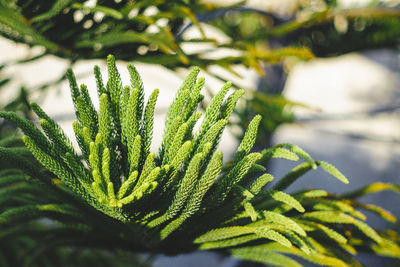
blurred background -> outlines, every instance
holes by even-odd
[[[400,184],[400,0],[277,0],[221,1],[215,0],[193,1],[98,1],[55,1],[59,5],[45,1],[0,1],[0,109],[16,111],[35,121],[27,103],[35,101],[62,126],[73,141],[72,122],[74,115],[68,84],[64,79],[65,69],[72,67],[79,83],[87,84],[96,106],[98,102],[92,69],[95,64],[101,66],[103,77],[107,77],[104,58],[111,53],[117,58],[122,80],[128,83],[127,63],[134,63],[142,76],[147,96],[155,88],[161,89],[156,111],[153,148],[159,147],[166,109],[185,75],[195,64],[202,69],[201,73],[206,79],[206,103],[226,80],[231,80],[236,88],[246,88],[246,94],[222,139],[219,149],[224,152],[226,161],[232,155],[250,119],[259,112],[263,118],[256,147],[260,150],[278,143],[292,143],[300,146],[314,158],[332,163],[349,178],[351,184],[345,185],[318,171],[311,172],[288,189],[294,191],[305,187],[322,188],[333,193],[344,193],[378,181]],[[189,255],[170,257],[155,257],[154,266],[251,266],[233,259],[205,252],[197,252]],[[400,218],[400,196],[389,192],[364,196],[363,201],[384,207]],[[285,160],[273,160],[267,170],[277,178],[295,166]],[[390,260],[361,255],[361,262],[369,266],[390,266]],[[372,213],[368,213],[368,223],[377,228],[399,227],[381,220]],[[16,134],[15,130],[7,122],[0,122],[0,137]]]

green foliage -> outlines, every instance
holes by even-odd
[[[234,39],[241,40],[247,44],[252,45],[265,40],[273,40],[279,38],[284,38],[292,45],[302,45],[310,48],[315,55],[322,57],[342,54],[354,51],[377,47],[395,47],[399,40],[399,23],[400,12],[396,6],[378,1],[372,1],[363,7],[343,8],[331,3],[322,4],[321,2],[336,2],[334,1],[319,1],[318,10],[308,1],[303,1],[290,19],[285,20],[274,14],[244,10],[228,13],[210,22]]]
[[[200,249],[211,249],[230,253],[240,258],[277,265],[300,266],[284,254],[292,254],[320,264],[331,266],[349,266],[357,261],[351,256],[357,250],[371,250],[375,253],[398,258],[399,245],[362,222],[366,217],[354,208],[371,210],[393,221],[394,217],[375,206],[364,206],[353,198],[372,190],[368,188],[345,197],[332,195],[322,190],[308,190],[290,194],[281,192],[306,172],[319,166],[343,182],[348,181],[338,170],[328,163],[316,161],[296,145],[284,144],[258,152],[251,152],[262,116],[255,116],[249,125],[242,141],[231,162],[223,164],[223,155],[217,148],[223,130],[242,92],[238,91],[229,94],[230,83],[226,83],[209,104],[197,132],[192,131],[201,114],[195,109],[201,99],[200,92],[204,79],[197,79],[200,69],[194,68],[184,81],[168,110],[162,143],[157,153],[150,151],[152,136],[154,109],[158,90],[153,91],[145,105],[143,83],[136,69],[130,65],[131,86],[123,87],[113,56],[107,58],[108,82],[103,82],[96,66],[95,71],[100,99],[99,111],[95,109],[85,86],[78,86],[72,72],[68,72],[77,118],[73,125],[77,141],[82,153],[77,153],[60,127],[35,103],[30,106],[40,119],[41,130],[28,121],[11,112],[0,111],[0,116],[15,123],[24,133],[23,141],[30,153],[26,149],[1,143],[0,156],[0,244],[10,236],[29,239],[39,246],[31,248],[34,256],[27,258],[28,263],[40,264],[45,254],[72,244],[81,245],[90,249],[101,247],[139,252],[178,254]],[[304,160],[270,189],[263,188],[274,178],[261,166],[274,157],[282,157],[295,161]],[[41,245],[35,237],[37,224],[43,228],[41,234],[49,235],[48,243]],[[41,223],[41,218],[49,218],[53,222],[46,227]],[[389,185],[383,189],[397,188]],[[350,240],[362,240],[357,243]]]
[[[11,1],[0,1],[0,34],[10,39],[27,44],[31,46],[39,45],[45,48],[44,54],[50,53],[70,60],[83,59],[103,58],[112,53],[122,60],[134,60],[149,63],[161,64],[165,67],[174,68],[195,64],[206,70],[211,65],[217,65],[233,72],[231,65],[238,64],[244,64],[249,67],[260,69],[259,60],[267,62],[273,62],[289,56],[293,56],[305,59],[311,59],[312,55],[307,48],[299,48],[264,52],[253,46],[249,47],[243,45],[241,40],[233,39],[227,43],[219,43],[216,39],[207,37],[196,15],[210,12],[223,11],[227,9],[232,9],[243,4],[211,4],[195,0],[185,1],[179,0],[165,1],[161,0],[153,1],[96,1],[94,5],[90,5],[84,1],[72,1],[64,0],[50,1],[36,0],[27,2],[15,0]],[[205,57],[202,50],[195,53],[186,53],[182,47],[186,43],[194,43],[215,45],[216,51],[226,46],[239,52],[239,56],[223,56],[217,60]],[[192,39],[182,36],[182,30],[187,26],[187,22],[191,22],[197,30],[200,36]]]
[[[310,48],[316,56],[323,57],[344,54],[349,52],[380,47],[395,47],[400,40],[399,38],[400,32],[399,28],[400,22],[400,13],[398,8],[391,8],[383,6],[343,10],[337,9],[328,9],[310,16],[307,20],[288,23],[293,28],[277,27],[272,34],[285,35],[289,29],[293,44],[305,45]]]
[[[290,53],[292,47],[309,47],[316,57],[329,57],[341,55],[346,53],[362,51],[367,49],[386,48],[397,50],[397,45],[400,41],[400,13],[398,6],[381,1],[370,1],[362,7],[344,8],[336,5],[336,1],[318,1],[318,5],[310,1],[296,1],[297,4],[286,9],[296,8],[292,14],[283,17],[276,14],[272,11],[268,12],[257,12],[253,9],[244,7],[230,10],[209,22],[234,40],[241,40],[241,44],[250,47],[262,47],[266,44],[273,47],[281,46],[283,51]],[[239,118],[238,124],[241,128],[245,128],[254,114],[261,114],[264,118],[261,125],[257,141],[259,147],[270,146],[271,134],[281,125],[287,123],[293,123],[295,116],[293,112],[293,107],[306,107],[300,103],[289,101],[280,95],[285,86],[280,82],[286,80],[286,74],[296,60],[285,57],[279,61],[284,67],[278,71],[270,67],[257,69],[260,74],[266,72],[266,77],[259,81],[257,86],[258,91],[248,94],[247,103],[237,111]],[[285,5],[281,4],[279,11],[286,10]],[[272,56],[268,62],[272,62],[274,57]]]

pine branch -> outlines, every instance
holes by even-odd
[[[252,152],[261,118],[258,114],[250,123],[232,161],[223,164],[223,153],[216,150],[223,131],[243,91],[239,90],[229,95],[231,83],[227,82],[211,101],[206,110],[197,132],[195,126],[202,114],[197,111],[204,79],[198,78],[199,68],[195,68],[184,81],[168,110],[162,142],[157,154],[151,151],[154,113],[158,90],[154,90],[144,106],[144,87],[138,72],[132,65],[127,66],[131,77],[131,86],[123,86],[114,58],[110,55],[107,59],[108,79],[104,86],[99,67],[94,68],[100,103],[98,111],[94,108],[86,87],[79,87],[71,69],[68,74],[77,120],[72,125],[81,151],[77,153],[60,127],[35,103],[32,108],[39,117],[42,130],[11,112],[0,111],[0,117],[14,122],[24,133],[23,141],[32,154],[44,167],[36,167],[29,159],[27,151],[17,147],[0,147],[0,165],[6,169],[0,171],[0,224],[5,226],[4,231],[13,231],[15,225],[37,223],[45,217],[77,229],[78,236],[70,240],[94,247],[99,244],[108,248],[117,248],[144,252],[173,254],[200,249],[218,249],[245,259],[276,265],[298,266],[296,262],[282,255],[287,253],[330,266],[345,266],[354,264],[353,253],[365,248],[392,256],[400,249],[398,243],[392,242],[362,221],[366,216],[355,208],[370,210],[393,222],[395,217],[377,206],[361,204],[353,199],[360,195],[385,189],[397,190],[396,185],[376,184],[343,196],[335,196],[323,190],[306,190],[291,194],[282,191],[311,169],[319,166],[345,184],[349,180],[329,163],[314,160],[305,151],[294,145],[282,144],[258,153]],[[262,164],[276,157],[302,162],[278,181],[272,189],[264,189],[273,178]],[[68,245],[68,236],[54,235],[52,242]],[[29,184],[29,179],[45,183],[47,188]],[[360,245],[353,245],[353,238],[360,238]],[[37,250],[50,251],[46,246]],[[0,230],[1,241],[4,230]],[[14,144],[5,141],[0,144]]]

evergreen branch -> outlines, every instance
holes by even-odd
[[[265,251],[261,252],[261,253],[257,251],[249,249],[234,249],[232,250],[231,251],[232,255],[238,257],[242,259],[249,260],[266,264],[274,266],[289,267],[299,267],[303,265],[301,265],[292,259],[281,254],[273,252]]]
[[[144,88],[137,70],[129,64],[131,86],[123,86],[114,58],[110,55],[107,60],[108,80],[104,86],[99,67],[94,67],[100,105],[98,112],[94,108],[86,87],[79,87],[71,69],[68,73],[77,118],[73,127],[82,155],[78,154],[59,125],[36,104],[31,107],[39,117],[43,132],[28,121],[19,117],[14,113],[0,111],[0,117],[13,121],[24,133],[23,141],[35,158],[43,165],[43,170],[24,148],[12,147],[14,143],[0,140],[0,144],[9,146],[0,148],[0,182],[0,223],[7,228],[0,230],[0,238],[12,232],[15,225],[40,223],[41,218],[46,217],[65,225],[78,228],[76,232],[82,235],[71,241],[86,240],[84,244],[92,246],[99,245],[145,252],[180,253],[197,249],[217,249],[245,259],[276,265],[297,266],[294,260],[287,258],[282,254],[292,254],[314,262],[331,266],[347,266],[356,263],[351,254],[366,248],[387,255],[395,255],[398,245],[363,222],[365,216],[355,208],[370,210],[393,222],[395,217],[377,206],[358,203],[353,199],[367,193],[388,189],[398,191],[395,185],[376,184],[348,194],[347,198],[330,194],[323,190],[304,190],[290,195],[282,191],[312,168],[319,166],[343,182],[348,181],[336,168],[326,162],[315,161],[304,151],[296,146],[282,144],[258,153],[251,153],[262,116],[256,115],[250,123],[232,161],[224,165],[222,152],[214,152],[231,114],[243,92],[239,90],[229,95],[230,83],[226,83],[209,104],[198,131],[194,127],[202,114],[196,110],[202,98],[200,92],[205,79],[197,79],[199,68],[194,68],[184,81],[168,110],[162,142],[157,154],[151,151],[151,146],[155,106],[158,90],[153,91],[144,107]],[[275,157],[296,161],[300,158],[305,161],[290,171],[270,191],[262,188],[273,179],[262,164]],[[68,238],[54,235],[51,241],[66,245]],[[31,250],[39,254],[50,249],[42,246]],[[29,183],[30,179],[44,182],[47,187]]]
[[[262,194],[270,197],[277,201],[278,201],[282,202],[286,204],[300,212],[304,212],[305,210],[303,207],[296,199],[289,195],[281,191],[271,190],[266,190],[268,191],[263,191]]]
[[[261,115],[256,115],[252,120],[249,125],[241,142],[237,150],[234,155],[233,160],[234,162],[238,162],[243,159],[243,157],[249,153],[253,147],[254,144],[256,140],[258,127],[260,123],[261,119]]]
[[[215,96],[207,108],[205,112],[204,118],[202,123],[200,127],[199,133],[196,139],[195,138],[196,142],[197,142],[203,138],[203,136],[207,131],[210,127],[212,125],[216,122],[219,116],[220,110],[223,100],[225,96],[228,92],[232,84],[228,81]]]
[[[362,232],[376,242],[379,243],[381,242],[381,237],[371,228],[366,224],[362,222],[357,220],[350,216],[343,213],[338,212],[326,211],[316,211],[309,213],[305,213],[303,217],[305,219],[313,220],[321,222],[336,223],[348,224],[352,224],[355,226]]]
[[[261,153],[262,153],[262,158],[260,159],[260,163],[264,164],[268,162],[271,158],[281,158],[294,161],[298,161],[299,159],[298,155],[295,153],[291,151],[281,147],[278,145],[271,148],[263,150]]]
[[[344,198],[355,199],[367,194],[380,192],[384,190],[388,190],[396,192],[400,192],[400,186],[387,183],[376,182],[378,183],[373,183],[357,190],[342,195]]]
[[[349,183],[348,179],[338,170],[332,165],[326,162],[322,161],[318,161],[317,164],[317,165],[321,166],[324,170],[332,175],[344,183],[347,184]]]
[[[153,127],[154,115],[154,110],[159,91],[157,88],[156,90],[154,90],[149,99],[145,109],[144,115],[144,119],[141,133],[142,141],[143,157],[146,158],[149,152],[150,147],[151,143]]]
[[[284,190],[300,177],[310,170],[312,168],[310,164],[307,162],[300,164],[294,168],[277,182],[272,189],[277,190]]]
[[[219,249],[238,246],[247,243],[261,238],[261,237],[255,234],[250,234],[246,235],[240,236],[239,237],[209,242],[205,242],[200,245],[199,248],[204,250]]]
[[[22,130],[24,134],[28,136],[42,149],[47,153],[53,153],[51,146],[49,142],[41,131],[34,126],[31,122],[25,119],[20,117],[16,114],[14,112],[10,112],[0,111],[0,117],[8,120],[13,122],[14,123]]]
[[[165,227],[161,232],[161,238],[164,239],[170,234],[181,226],[184,222],[186,220],[193,215],[200,209],[200,205],[203,197],[215,181],[221,171],[222,163],[222,159],[223,155],[222,152],[216,152],[211,159],[209,164],[205,172],[199,180],[195,188],[193,193],[187,203],[184,210],[180,216]]]
[[[267,173],[263,174],[259,177],[251,184],[250,191],[255,195],[257,195],[265,185],[269,182],[273,180],[273,176],[270,174]]]

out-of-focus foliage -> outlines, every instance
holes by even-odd
[[[325,11],[314,14],[307,21],[287,24],[279,27],[272,32],[272,36],[282,36],[291,44],[303,45],[309,47],[315,55],[321,57],[338,55],[350,52],[373,48],[388,47],[392,47],[396,48],[400,41],[400,9],[376,8],[363,8],[365,9],[345,10],[335,10],[329,9]],[[287,35],[288,28],[291,33]]]
[[[226,11],[223,15],[213,19],[210,23],[223,31],[226,35],[256,47],[268,45],[272,47],[280,46],[297,45],[310,48],[318,56],[325,56],[336,55],[368,48],[385,47],[395,47],[400,41],[400,9],[382,6],[348,9],[341,9],[331,4],[317,10],[305,7],[298,10],[295,14],[283,17],[276,14],[243,8],[236,8]]]
[[[45,54],[50,53],[73,61],[77,59],[103,58],[111,53],[123,60],[132,60],[162,65],[169,68],[174,68],[191,64],[206,69],[211,65],[217,65],[229,69],[236,64],[244,64],[249,67],[260,68],[258,61],[280,61],[281,57],[296,56],[306,59],[312,58],[312,54],[305,48],[280,49],[276,51],[259,50],[241,44],[240,40],[233,39],[227,43],[218,43],[215,39],[211,39],[206,36],[202,27],[196,18],[196,14],[211,12],[222,8],[221,6],[205,4],[200,1],[190,0],[185,1],[181,0],[166,1],[162,0],[144,1],[94,1],[93,5],[86,1],[67,1],[63,0],[53,1],[33,0],[35,1],[2,1],[0,7],[0,32],[3,36],[32,46],[39,45],[45,47]],[[239,55],[222,56],[218,59],[205,57],[203,52],[185,53],[181,46],[185,43],[205,43],[213,44],[212,50],[217,50],[222,47],[234,49]],[[181,31],[184,25],[190,22],[193,23],[199,31],[201,38],[189,39],[182,38]],[[233,6],[222,6],[229,9]]]
[[[307,47],[318,57],[336,56],[341,54],[373,48],[390,47],[397,49],[397,46],[400,42],[400,9],[375,3],[363,8],[341,9],[335,1],[301,1],[296,10],[293,14],[284,16],[274,13],[242,7],[233,8],[212,18],[209,23],[221,30],[228,36],[250,47],[268,47],[276,49],[290,46]],[[256,113],[263,114],[265,119],[260,132],[265,134],[258,137],[258,145],[268,144],[270,134],[281,124],[293,121],[292,107],[294,103],[285,100],[279,95],[284,87],[272,88],[268,86],[259,86],[258,91],[249,95],[246,107],[238,111],[240,120],[239,125],[245,128],[252,114]],[[290,68],[297,60],[289,57],[279,61],[287,72]],[[268,76],[276,74],[266,71],[266,76],[263,80],[285,79],[285,75],[278,77]]]

